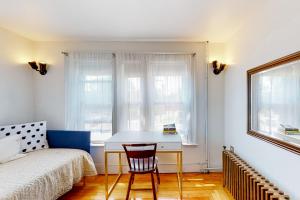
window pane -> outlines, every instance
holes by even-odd
[[[84,120],[84,130],[91,130],[91,141],[102,141],[108,139],[112,134],[112,111],[113,107],[112,102],[112,75],[86,75],[84,83],[84,100],[82,104]]]
[[[142,97],[141,82],[141,78],[139,77],[129,77],[127,80],[127,86],[128,86],[127,90],[127,94],[128,104],[127,103],[128,108],[128,112],[127,125],[129,130],[135,130],[137,131],[142,129],[142,120],[143,118],[141,108],[142,110]]]
[[[182,98],[182,92],[181,92],[183,88],[182,87],[182,76],[155,76],[154,79],[154,86],[155,90],[154,95],[155,96],[154,101],[157,102],[180,102]]]

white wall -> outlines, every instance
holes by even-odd
[[[297,155],[247,135],[246,130],[246,70],[279,57],[298,51],[300,46],[300,19],[300,2],[296,0],[284,1],[278,0],[261,1],[261,7],[253,10],[253,14],[239,29],[228,43],[226,61],[231,64],[225,73],[225,84],[223,92],[224,73],[215,77],[211,72],[208,74],[209,82],[208,89],[209,103],[208,124],[211,167],[221,167],[220,149],[223,143],[223,125],[225,129],[225,145],[233,145],[236,152],[286,192],[291,195],[292,199],[300,199],[300,174],[298,173],[300,164],[300,157]],[[138,44],[113,42],[107,43],[75,43],[33,42],[0,28],[0,42],[1,46],[0,57],[0,125],[46,119],[49,123],[49,128],[58,129],[64,129],[64,75],[62,50],[83,49],[99,49],[112,50],[120,48],[133,50],[141,48]],[[203,157],[200,153],[202,147],[184,147],[185,170],[200,170],[199,166],[194,166],[193,163],[203,162]],[[44,61],[50,64],[49,73],[45,76],[41,76],[31,70],[26,63],[33,58],[34,54],[39,61]],[[198,46],[194,43],[177,43],[169,45],[163,45],[158,51],[168,50],[173,47],[179,51],[188,50],[192,51]],[[214,59],[223,60],[224,44],[212,44],[210,48],[210,60]],[[103,147],[92,147],[92,153],[97,164],[102,170],[103,158]],[[156,50],[153,43],[147,46],[152,52]],[[164,158],[165,163],[173,162],[173,158]],[[31,76],[34,72],[34,82]],[[224,107],[221,105],[224,97]],[[164,168],[169,168],[167,164]],[[223,113],[224,108],[224,121]]]
[[[246,70],[275,59],[300,50],[300,11],[300,1],[296,0],[285,1],[279,0],[273,0],[271,1],[265,1],[260,8],[253,12],[253,14],[228,43],[227,58],[231,63],[225,74],[225,141],[226,145],[233,145],[238,154],[292,197],[292,199],[300,199],[300,175],[299,171],[300,163],[300,156],[250,136],[246,135],[246,116],[247,112],[246,107]]]
[[[92,49],[112,51],[117,50],[142,51],[180,51],[197,52],[199,49],[199,43],[169,42],[162,43],[154,42],[89,42],[69,42],[65,43],[61,42],[34,42],[19,36],[6,30],[0,29],[0,42],[1,46],[0,57],[0,125],[4,125],[16,123],[22,123],[35,120],[48,120],[48,129],[64,129],[64,57],[61,53],[62,50],[92,50]],[[223,134],[223,93],[224,73],[218,76],[214,76],[210,68],[208,74],[208,89],[209,105],[208,109],[209,155],[210,167],[220,169],[221,167],[221,151],[224,139]],[[204,138],[200,138],[199,142],[200,146],[184,146],[184,167],[185,171],[199,171],[205,161],[205,154],[203,142]],[[43,61],[47,63],[49,67],[48,73],[45,77],[40,75],[29,67],[27,63],[29,60]],[[209,54],[210,60],[219,59],[223,59],[224,49],[224,44],[220,43],[214,43],[209,45]],[[93,147],[91,151],[99,171],[103,171],[103,147]],[[165,156],[161,159],[163,162],[162,171],[174,171],[174,156]]]
[[[33,119],[33,109],[34,102],[32,70],[27,63],[28,61],[32,60],[33,50],[33,42],[29,40],[17,35],[0,28],[0,99],[0,125],[4,125],[16,123],[22,123],[34,120]]]
[[[36,54],[37,59],[45,62],[49,64],[48,74],[46,76],[34,75],[35,79],[35,104],[36,108],[35,117],[36,120],[48,120],[48,128],[53,129],[64,129],[64,57],[60,51],[85,50],[94,50],[92,49],[111,51],[122,50],[126,50],[135,52],[139,51],[162,52],[168,52],[172,51],[179,52],[185,51],[190,52],[197,52],[200,48],[199,43],[183,42],[96,42],[36,42],[35,47]],[[211,68],[209,71],[209,89],[213,91],[209,91],[209,124],[208,128],[209,132],[209,145],[210,151],[209,158],[212,168],[221,168],[221,151],[223,143],[223,84],[224,80],[223,75],[217,76],[211,74]],[[205,154],[203,145],[197,146],[184,146],[184,171],[200,171],[201,166],[198,164],[205,162]],[[92,147],[92,155],[99,171],[103,172],[103,147]],[[170,163],[174,163],[174,156],[164,156],[159,162],[164,164],[160,167],[162,171],[168,172],[176,170],[174,165]],[[217,58],[224,53],[224,44],[211,44],[209,50],[211,59]],[[199,144],[203,144],[203,138],[200,138]]]

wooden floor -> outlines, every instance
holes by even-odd
[[[233,200],[229,193],[222,186],[222,174],[220,173],[201,174],[195,173],[188,173],[184,174],[183,185],[183,199],[196,200]],[[100,175],[96,177],[90,177],[86,179],[86,186],[81,186],[77,185],[67,194],[60,198],[60,200],[99,200],[105,199],[104,186],[104,175]],[[158,199],[163,200],[170,200],[179,199],[178,187],[177,186],[177,179],[175,174],[161,174],[161,183],[158,190]],[[128,175],[123,175],[118,184],[110,197],[110,200],[120,200],[125,199],[127,189],[127,185],[129,177]],[[150,182],[150,175],[136,175],[135,180],[133,187],[139,188],[137,187],[149,188],[151,187]],[[131,199],[140,200],[148,199],[152,199],[152,190],[138,190],[131,192]],[[114,181],[111,177],[110,182]]]

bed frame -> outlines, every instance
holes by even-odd
[[[90,131],[76,131],[58,130],[47,130],[47,140],[50,148],[67,148],[80,149],[90,153]]]

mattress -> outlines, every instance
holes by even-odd
[[[44,150],[35,151],[22,158],[4,164],[0,164],[0,200],[51,200],[56,199],[72,189],[73,184],[77,183],[85,176],[93,176],[97,174],[96,171],[95,166],[91,157],[87,152],[81,150],[71,149],[42,149]]]

